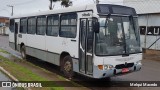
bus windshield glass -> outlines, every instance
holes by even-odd
[[[100,18],[100,32],[96,34],[96,52],[95,50],[96,55],[117,55],[130,54],[139,53],[141,52],[140,43],[140,38],[138,28],[138,22],[137,18],[131,17],[112,16],[111,16],[109,17],[111,18]]]

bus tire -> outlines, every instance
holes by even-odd
[[[68,55],[64,57],[62,66],[62,70],[64,74],[67,78],[72,79],[75,73],[74,74],[73,68],[73,64],[72,59],[70,55]]]
[[[22,59],[26,59],[26,50],[24,44],[21,48],[21,51],[20,49]]]

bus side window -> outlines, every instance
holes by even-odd
[[[67,14],[61,15],[61,20],[60,29],[59,33],[60,37],[73,38],[75,38],[77,33],[77,14],[75,13],[71,13],[73,14]]]
[[[16,20],[12,19],[10,21],[10,31],[13,32],[14,32],[14,25],[15,21]]]
[[[28,19],[27,29],[27,33],[30,34],[35,34],[36,32],[36,17],[32,17]]]
[[[25,19],[21,19],[20,22],[20,31],[18,32],[22,33],[26,33],[27,31],[27,18],[23,18]]]
[[[47,30],[46,34],[49,36],[58,36],[59,32],[59,15],[50,15],[49,17],[48,15],[47,22]]]
[[[37,35],[45,35],[46,33],[46,16],[41,16],[37,18]]]

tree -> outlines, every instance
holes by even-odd
[[[68,7],[72,5],[72,1],[68,0],[49,0],[50,2],[50,4],[49,9],[52,10],[53,8],[53,4],[52,6],[53,2],[61,1],[61,5],[65,7]]]
[[[52,6],[53,2],[61,1],[59,0],[49,0],[50,2],[50,4],[49,9],[52,10],[53,8],[53,4]]]
[[[67,7],[72,6],[72,1],[68,0],[60,0],[62,1],[61,4],[62,6]]]

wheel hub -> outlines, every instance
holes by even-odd
[[[71,64],[68,60],[64,65],[64,70],[67,72],[71,71]]]

